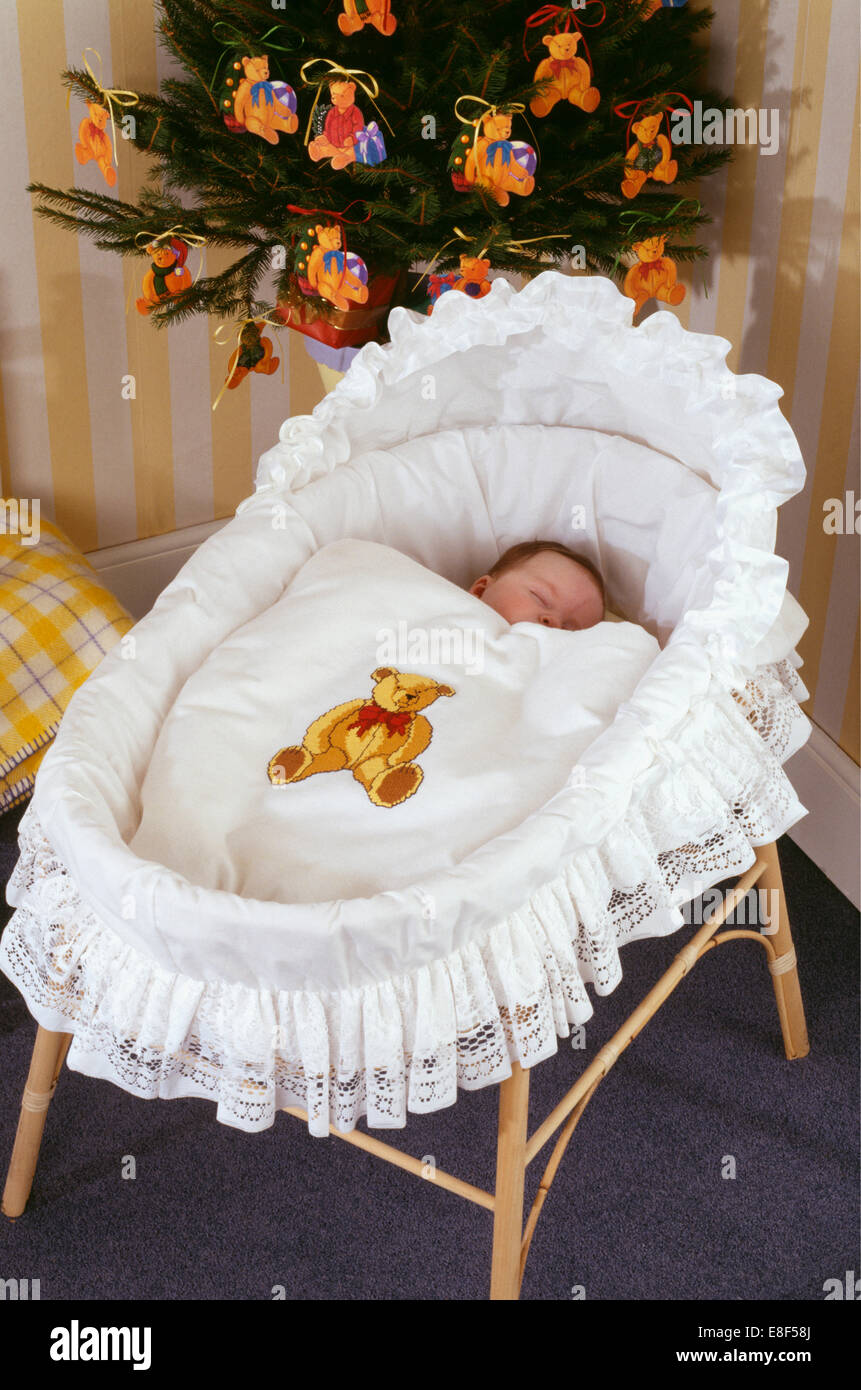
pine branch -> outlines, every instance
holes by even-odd
[[[313,208],[314,224],[344,215],[344,244],[366,260],[372,274],[436,256],[449,241],[437,268],[459,263],[460,254],[488,248],[493,266],[531,275],[585,245],[589,268],[619,277],[619,254],[651,230],[664,232],[681,262],[707,254],[689,240],[709,217],[689,196],[690,187],[726,166],[732,150],[711,146],[673,146],[680,171],[674,185],[657,190],[650,183],[631,201],[621,195],[630,124],[613,113],[622,101],[643,102],[642,112],[677,103],[676,91],[720,110],[728,101],[704,82],[701,38],[713,20],[713,11],[661,10],[644,23],[644,5],[627,0],[607,5],[604,23],[585,32],[601,103],[591,114],[563,101],[545,118],[533,117],[528,104],[553,81],[534,77],[552,23],[528,31],[528,58],[523,53],[524,20],[536,7],[511,0],[435,0],[433,6],[400,6],[397,34],[386,39],[371,31],[346,39],[337,28],[338,0],[291,0],[285,11],[273,10],[270,0],[160,0],[160,40],[182,64],[184,75],[163,82],[158,93],[138,93],[133,143],[150,161],[150,176],[135,205],[83,189],[55,190],[34,182],[38,213],[120,255],[142,254],[135,238],[178,226],[238,253],[233,265],[154,310],[155,323],[175,322],[198,312],[247,315],[256,304],[274,246],[288,247],[288,266],[276,274],[279,297],[299,294],[290,256],[308,221],[289,207]],[[339,171],[310,159],[303,138],[314,90],[298,80],[302,60],[321,56],[370,73],[380,86],[373,112],[359,88],[355,99],[366,120],[379,119],[389,153],[380,166],[353,164]],[[538,158],[534,191],[501,207],[483,186],[456,191],[447,168],[451,148],[463,129],[454,104],[468,93],[505,111],[520,102],[527,110],[513,116],[511,140],[532,143]],[[253,132],[230,129],[222,117],[228,71],[243,50],[259,53],[266,34],[271,78],[291,83],[298,102],[300,129],[271,144]],[[86,100],[99,101],[98,85],[83,70],[69,69],[61,80]],[[433,138],[425,139],[422,118],[430,114],[437,124]],[[324,107],[330,96],[324,83],[319,94]],[[471,240],[453,238],[455,225]]]

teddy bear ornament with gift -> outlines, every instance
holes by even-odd
[[[387,152],[382,134],[376,121],[365,122],[362,112],[355,102],[356,83],[346,76],[333,78],[329,83],[331,105],[318,111],[318,118],[323,127],[308,146],[308,154],[315,163],[328,158],[333,169],[340,170],[353,163],[369,166],[376,166],[385,160]]]
[[[627,151],[621,188],[624,195],[630,199],[638,194],[648,180],[666,184],[674,182],[678,173],[678,162],[671,157],[672,152],[669,139],[661,131],[662,113],[655,113],[632,123],[632,133],[636,138]]]

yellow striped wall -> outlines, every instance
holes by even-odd
[[[84,106],[76,97],[69,105],[57,75],[90,45],[102,54],[105,84],[150,90],[175,68],[155,39],[153,0],[0,0],[0,47],[6,56],[7,99],[4,126],[7,214],[2,355],[0,359],[0,491],[4,496],[39,497],[45,515],[57,521],[86,552],[228,516],[252,488],[256,459],[273,441],[284,417],[308,411],[322,394],[321,378],[298,337],[285,331],[277,343],[285,368],[272,378],[252,377],[210,409],[223,381],[230,349],[213,342],[214,321],[195,321],[157,332],[133,307],[146,259],[122,261],[33,216],[27,181],[106,190],[95,166],[79,167],[72,152]],[[739,145],[731,168],[692,190],[716,220],[701,236],[712,252],[707,266],[681,270],[689,294],[676,312],[685,327],[726,337],[734,345],[728,364],[736,371],[762,373],[784,387],[783,408],[799,439],[809,472],[806,489],[782,509],[777,546],[790,563],[790,586],[812,621],[800,645],[811,718],[859,763],[858,543],[848,520],[844,534],[826,534],[823,507],[829,498],[859,497],[858,5],[855,0],[719,0],[704,58],[711,83],[743,107],[779,110],[779,149],[767,156],[755,145]],[[119,195],[134,200],[148,164],[127,142],[119,141]],[[134,377],[135,399],[124,399],[122,377]]]

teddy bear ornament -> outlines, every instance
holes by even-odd
[[[138,313],[146,316],[161,303],[182,293],[192,286],[192,276],[186,265],[189,246],[182,238],[172,236],[161,238],[156,238],[145,247],[151,258],[151,264],[143,279],[142,295],[135,300]]]
[[[464,253],[460,257],[460,271],[429,275],[428,284],[428,298],[426,313],[430,316],[436,303],[443,293],[453,290],[464,293],[473,298],[482,298],[490,292],[491,283],[487,277],[491,261],[481,257],[472,257]]]
[[[106,128],[110,113],[108,108],[95,102],[87,102],[88,115],[80,123],[78,138],[75,148],[75,154],[78,164],[85,165],[91,161],[96,163],[109,187],[115,187],[117,180],[117,174],[113,164],[114,153],[112,143]]]
[[[228,389],[236,389],[250,372],[272,375],[277,369],[280,363],[280,357],[273,355],[273,346],[271,340],[262,334],[263,320],[248,320],[241,327],[238,345],[229,359],[227,376],[225,383]]]
[[[684,286],[677,283],[677,268],[675,262],[664,254],[667,234],[655,234],[634,243],[632,249],[637,258],[636,263],[626,273],[623,293],[634,300],[636,315],[650,298],[654,298],[676,306],[682,302],[686,292]]]
[[[294,90],[285,82],[271,79],[268,55],[236,55],[225,79],[221,108],[225,123],[229,129],[238,132],[245,131],[259,136],[276,146],[282,133],[293,133],[298,129],[297,103]]]
[[[639,193],[648,180],[666,184],[674,182],[678,173],[678,162],[673,158],[669,139],[661,131],[662,115],[661,112],[645,116],[632,123],[631,130],[635,139],[627,149],[621,190],[627,198],[632,199]]]
[[[305,237],[300,241],[295,265],[300,291],[309,296],[321,297],[343,312],[355,304],[365,304],[369,298],[367,265],[358,255],[343,249],[341,228],[336,225],[319,225],[308,227]]]
[[[455,141],[449,160],[449,170],[453,185],[459,193],[477,189],[485,190],[499,206],[508,206],[511,194],[528,197],[535,188],[536,151],[525,141],[512,140],[512,114],[525,109],[517,103],[505,111],[483,103],[488,108],[468,124]],[[455,113],[465,122],[468,118],[458,110],[462,101],[482,99],[463,97],[455,105]]]
[[[393,34],[397,26],[397,20],[392,14],[390,0],[344,0],[344,12],[338,18],[338,26],[342,34],[348,36],[360,31],[369,24],[385,37]]]
[[[593,84],[590,64],[577,52],[582,36],[576,29],[543,36],[542,41],[549,53],[539,64],[534,75],[534,82],[542,84],[541,90],[530,102],[530,109],[535,116],[543,117],[549,114],[559,101],[565,101],[589,113],[594,112],[600,101],[600,92]]]

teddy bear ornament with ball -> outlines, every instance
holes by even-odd
[[[252,55],[248,52],[237,52],[229,64],[220,99],[220,107],[225,123],[231,131],[256,134],[271,144],[278,145],[280,134],[292,134],[298,129],[297,102],[295,92],[286,82],[270,78],[269,54]]]
[[[368,299],[368,268],[362,258],[342,247],[342,232],[338,225],[317,224],[313,227],[309,226],[299,245],[295,263],[295,269],[300,289],[304,295],[321,297],[342,311],[350,308],[352,304],[365,304]]]
[[[525,109],[518,103],[509,103],[505,109],[490,104],[477,96],[463,95],[455,104],[455,115],[467,124],[452,146],[448,167],[454,188],[461,193],[476,189],[485,190],[499,206],[509,205],[511,193],[527,197],[535,189],[536,150],[526,142],[511,139],[513,115]],[[480,115],[471,119],[460,109],[465,101],[484,108]]]

